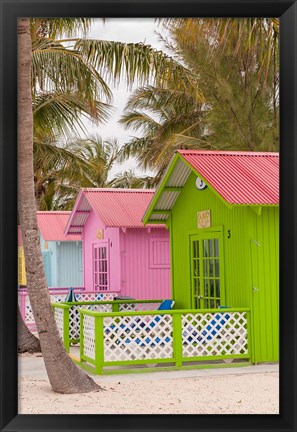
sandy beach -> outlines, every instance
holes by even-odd
[[[179,371],[118,375],[96,376],[95,380],[102,386],[105,391],[75,395],[65,395],[54,393],[51,389],[45,371],[42,358],[34,356],[21,356],[19,363],[19,414],[26,414],[279,414],[279,374],[277,365],[265,365],[226,369]]]

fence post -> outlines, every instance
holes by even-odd
[[[26,309],[25,305],[26,297],[27,294],[22,292],[19,293],[20,299],[20,312],[24,322],[25,322],[26,314]]]
[[[84,316],[83,312],[79,310],[80,320],[80,361],[82,361],[82,357],[84,353],[84,330],[83,332],[84,325],[83,327],[84,321]]]
[[[119,312],[119,306],[121,306],[117,303],[112,303],[112,312]]]
[[[70,330],[69,325],[69,307],[61,309],[63,310],[63,339],[65,348],[68,353],[69,353],[70,349],[70,336],[69,334]]]
[[[182,322],[181,324],[182,317],[181,313],[174,313],[172,314],[173,320],[173,347],[174,351],[175,363],[177,367],[181,367],[182,365]]]
[[[248,353],[250,357],[250,360],[253,364],[254,362],[253,337],[254,337],[253,332],[252,317],[251,310],[250,310],[246,312],[247,316],[247,337],[248,349]]]
[[[103,370],[104,356],[104,331],[103,320],[103,316],[96,316],[94,317],[95,323],[95,355],[95,368],[96,374],[102,374]]]

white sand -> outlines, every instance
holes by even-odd
[[[106,391],[75,395],[62,395],[53,392],[44,373],[30,372],[31,377],[20,368],[19,385],[19,414],[26,414],[170,414],[279,414],[279,375],[275,368],[266,368],[267,372],[257,372],[257,366],[254,370],[250,368],[248,373],[242,368],[226,369],[222,372],[212,370],[194,371],[191,378],[188,372],[157,372],[148,374],[126,375],[96,377],[96,380]],[[42,359],[35,358],[34,362],[42,362]]]

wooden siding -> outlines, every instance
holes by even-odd
[[[255,216],[255,227],[257,243],[253,242],[251,244],[252,278],[253,292],[252,307],[254,327],[254,349],[257,355],[255,360],[259,362],[264,361],[277,360],[279,351],[279,210],[276,208],[262,208],[262,216]]]
[[[171,218],[168,224],[171,228],[171,239],[172,247],[171,256],[173,295],[177,308],[191,308],[191,292],[189,246],[189,235],[202,230],[197,228],[197,211],[211,210],[211,227],[221,227],[223,236],[225,287],[225,300],[226,306],[235,307],[249,307],[253,309],[254,321],[254,332],[256,336],[254,340],[254,361],[272,361],[278,359],[278,255],[278,208],[272,207],[264,207],[259,217],[251,208],[244,206],[229,208],[208,188],[201,191],[195,187],[196,176],[192,172],[173,208]],[[252,251],[254,247],[258,248],[256,254],[252,255]],[[252,273],[252,260],[256,270]],[[253,290],[254,286],[261,291]],[[209,229],[204,227],[203,231]]]
[[[84,282],[85,290],[93,290],[93,261],[92,252],[94,244],[100,244],[100,240],[96,237],[97,229],[104,229],[104,237],[103,241],[108,241],[109,245],[109,290],[112,292],[120,291],[121,295],[128,295],[138,299],[171,298],[170,281],[170,270],[169,266],[162,265],[162,268],[150,268],[150,239],[161,240],[164,257],[161,252],[156,258],[164,263],[168,260],[169,248],[168,243],[166,252],[163,240],[169,240],[169,232],[164,228],[132,228],[106,228],[97,216],[92,209],[84,228],[83,235]]]
[[[76,287],[83,286],[82,257],[82,241],[69,241],[62,242],[50,241],[46,242],[40,235],[40,240],[48,286],[49,287]]]
[[[82,256],[82,241],[70,241],[68,242],[57,242],[56,252],[57,254],[57,279],[56,277],[58,287],[78,287],[83,285],[83,279]]]
[[[170,251],[169,238],[167,234],[165,238],[161,238],[159,237],[155,238],[151,237],[149,240],[149,246],[150,258],[149,267],[153,269],[154,268],[164,268],[170,269]]]
[[[82,241],[67,241],[63,242],[45,241],[40,234],[40,242],[45,272],[47,283],[49,288],[54,287],[78,287],[83,286],[82,246]],[[18,246],[18,285],[26,285],[25,263],[23,246]]]
[[[18,246],[18,285],[26,285],[26,273],[25,264],[24,251],[23,246]]]
[[[125,233],[121,231],[121,248],[123,260],[122,283],[122,290],[121,294],[131,296],[137,299],[171,298],[170,279],[170,266],[166,264],[169,254],[169,234],[167,229],[149,229],[137,228],[135,229],[127,229]],[[159,250],[155,252],[155,259],[159,260],[160,265],[150,266],[153,253],[150,249],[154,246]]]
[[[84,285],[87,290],[91,291],[94,289],[93,270],[93,245],[101,243],[97,236],[97,230],[103,230],[104,234],[103,242],[108,240],[109,244],[109,273],[110,277],[109,290],[113,292],[120,291],[121,287],[120,274],[120,260],[119,237],[119,228],[106,228],[92,209],[84,227],[83,236],[83,253],[84,275]]]

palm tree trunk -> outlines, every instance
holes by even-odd
[[[41,349],[39,339],[34,335],[30,332],[28,328],[24,322],[19,309],[18,307],[18,351],[19,353],[23,353],[27,352],[32,353],[41,352]]]
[[[61,393],[81,393],[102,389],[91,378],[74,364],[66,352],[60,337],[53,313],[44,270],[38,233],[34,186],[33,153],[33,124],[31,82],[31,47],[30,20],[22,18],[18,22],[18,181],[18,192],[19,212],[23,241],[26,265],[27,288],[36,324],[45,365],[50,383],[54,391]]]

